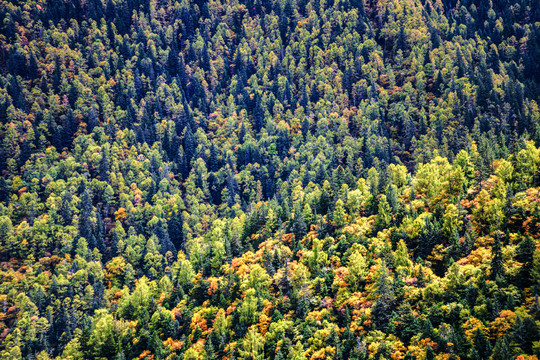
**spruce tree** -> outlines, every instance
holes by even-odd
[[[491,360],[504,360],[513,359],[514,357],[513,351],[510,347],[507,337],[503,337],[499,337],[494,348],[491,356]]]
[[[385,262],[383,260],[380,270],[379,276],[375,284],[376,288],[374,295],[375,295],[375,302],[371,312],[377,329],[385,332],[392,314],[395,296],[392,287],[389,272]]]

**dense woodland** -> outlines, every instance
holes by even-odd
[[[540,351],[540,4],[535,0],[0,0],[0,359],[24,359],[347,360],[453,359],[538,360]]]

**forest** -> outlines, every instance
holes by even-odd
[[[0,0],[0,358],[7,360],[175,360],[539,360],[540,345],[540,3],[531,0]]]

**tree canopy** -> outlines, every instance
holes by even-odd
[[[0,359],[241,359],[300,360],[503,359],[536,360],[540,352],[540,8],[535,1],[411,0],[84,0],[3,0],[0,4],[0,324]]]

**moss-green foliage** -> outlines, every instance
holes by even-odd
[[[209,1],[86,0],[1,1],[0,7],[0,358],[5,359],[404,359],[534,359],[540,355],[540,247],[540,111],[538,107],[540,75],[540,9],[534,1],[331,0],[223,0]]]

